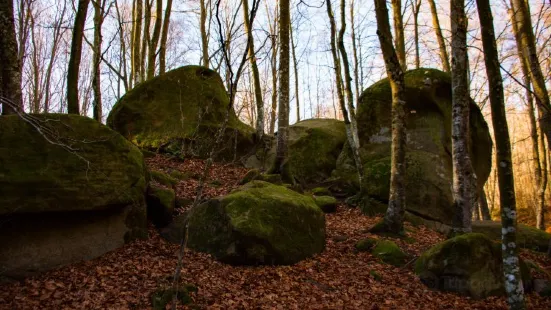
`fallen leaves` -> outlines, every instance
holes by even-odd
[[[326,214],[327,232],[326,250],[322,253],[292,266],[229,266],[216,261],[206,254],[186,250],[182,272],[182,282],[195,284],[199,289],[193,296],[195,305],[201,308],[218,309],[399,309],[507,309],[505,298],[494,297],[483,300],[475,300],[454,294],[432,291],[422,284],[414,274],[411,267],[399,268],[384,264],[367,252],[356,252],[354,246],[361,238],[380,238],[365,231],[381,218],[363,216],[360,211],[340,204],[335,214]],[[64,267],[18,283],[0,284],[0,309],[150,309],[150,294],[171,280],[177,261],[178,246],[166,243],[151,226],[149,240],[136,241],[96,259]],[[209,180],[219,180],[215,184],[207,186],[205,193],[208,198],[225,194],[235,187],[246,172],[244,168],[228,165],[215,164]],[[441,235],[423,227],[416,227],[406,224],[408,235],[413,239],[391,239],[410,255],[417,256],[432,245],[444,239]],[[202,173],[203,162],[198,160],[174,161],[161,156],[148,159],[148,164],[158,170],[176,169],[192,176]],[[175,187],[178,198],[194,198],[197,179],[193,177],[178,183]],[[527,297],[528,307],[534,309],[551,309],[551,301],[530,293]],[[551,271],[550,260],[544,256],[524,251],[523,255],[543,267],[547,272]]]

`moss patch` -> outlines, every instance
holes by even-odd
[[[222,261],[234,264],[292,264],[323,250],[325,241],[325,222],[323,213],[311,197],[299,194],[284,187],[261,181],[253,181],[245,185],[238,190],[227,196],[209,202],[198,207],[191,212],[189,218],[189,244],[190,248],[209,253]]]
[[[546,253],[548,250],[551,234],[531,226],[520,224],[517,227],[517,246],[540,252]],[[473,232],[481,233],[487,236],[491,239],[497,241],[501,240],[501,231],[502,227],[500,222],[492,221],[474,221],[472,226]]]
[[[164,310],[172,301],[175,295],[181,306],[182,305],[187,305],[193,302],[193,301],[190,295],[191,292],[197,292],[197,287],[192,285],[186,285],[178,289],[170,287],[159,289],[151,294],[151,305],[154,310]]]
[[[330,196],[313,196],[315,202],[321,210],[325,213],[331,213],[336,211],[337,206],[338,202],[334,197]]]
[[[408,256],[399,248],[397,244],[392,241],[388,240],[379,240],[371,251],[371,254],[380,259],[384,262],[396,266],[400,266],[404,265],[406,260]]]
[[[355,244],[355,249],[359,252],[366,252],[371,250],[379,240],[371,238],[367,238],[359,241]]]
[[[161,171],[151,170],[153,171],[149,171],[149,176],[150,174],[151,179],[159,183],[160,184],[170,188],[175,186],[178,182],[179,181],[175,178]]]

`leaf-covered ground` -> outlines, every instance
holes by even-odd
[[[490,298],[483,300],[475,300],[454,294],[431,291],[419,281],[412,271],[413,261],[401,268],[384,264],[367,252],[357,253],[354,249],[355,243],[362,238],[377,237],[365,231],[380,218],[364,216],[356,209],[341,204],[336,213],[327,215],[327,237],[326,250],[321,254],[292,266],[234,267],[217,262],[207,255],[188,251],[184,255],[182,272],[183,282],[195,284],[199,291],[192,294],[195,307],[213,309],[395,309],[506,309],[505,298]],[[177,262],[178,246],[165,242],[154,229],[150,227],[150,239],[137,241],[93,260],[75,264],[17,283],[0,284],[0,309],[150,309],[150,294],[158,288],[170,284]],[[199,176],[203,168],[203,162],[199,160],[189,160],[181,162],[159,156],[147,160],[150,168],[169,172],[173,169],[189,174],[190,178],[176,185],[177,197],[193,199]],[[205,194],[210,197],[224,194],[233,189],[246,170],[236,166],[215,164],[209,179]],[[405,251],[413,257],[417,256],[431,245],[443,240],[443,236],[425,228],[406,225],[410,239],[394,240]],[[551,309],[551,299],[545,299],[533,293],[527,296],[528,307],[532,309]],[[542,255],[526,252],[522,254],[543,267],[547,272],[551,271],[551,262]]]

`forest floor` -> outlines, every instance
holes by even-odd
[[[325,252],[291,266],[236,267],[217,262],[208,255],[187,250],[183,258],[182,281],[198,286],[198,292],[192,294],[194,308],[225,309],[406,309],[507,309],[505,298],[492,297],[482,300],[474,300],[468,297],[434,291],[422,284],[413,272],[413,260],[404,267],[396,267],[382,263],[368,252],[356,252],[354,246],[357,241],[367,237],[380,238],[365,231],[381,218],[363,216],[359,210],[341,204],[335,213],[326,215],[327,239]],[[171,282],[177,263],[179,246],[166,242],[151,225],[149,239],[132,242],[119,249],[92,260],[71,265],[19,282],[0,285],[0,309],[150,309],[150,295],[158,288]],[[246,173],[246,169],[231,165],[215,164],[212,171],[205,193],[211,197],[228,193]],[[414,258],[437,242],[444,240],[444,236],[422,226],[415,227],[406,223],[408,239],[393,239],[406,252]],[[152,169],[168,171],[173,168],[196,176],[201,173],[204,162],[199,160],[176,161],[160,156],[148,159],[148,164]],[[179,183],[176,188],[177,196],[193,199],[198,180],[193,177]],[[541,297],[533,292],[526,296],[529,309],[551,309],[551,299]],[[544,255],[523,250],[522,256],[539,264],[546,272],[551,272],[551,261]]]

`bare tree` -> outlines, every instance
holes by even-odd
[[[296,108],[296,112],[297,122],[300,121],[300,106],[299,97],[298,66],[298,60],[296,56],[296,45],[294,40],[293,31],[293,26],[291,22],[289,31],[290,33],[291,48],[292,54],[293,65],[295,80],[295,94]]]
[[[415,66],[417,69],[420,68],[420,58],[419,37],[419,27],[418,20],[421,6],[422,2],[421,0],[411,0],[412,16],[413,14],[414,22],[414,34],[415,56]]]
[[[163,0],[156,0],[156,6],[155,21],[153,33],[151,40],[150,40],[148,49],[149,49],[148,59],[147,78],[149,80],[155,76],[156,63],[157,53],[157,47],[159,43],[160,36],[162,24],[162,16]]]
[[[430,6],[432,18],[433,28],[434,28],[439,47],[440,53],[440,57],[442,64],[444,72],[451,72],[448,53],[446,47],[445,41],[443,36],[439,21],[436,5],[434,0],[428,0]]]
[[[102,29],[104,18],[106,13],[105,10],[106,0],[91,0],[94,8],[94,30],[93,53],[93,60],[92,87],[94,96],[93,103],[93,118],[99,122],[102,122],[103,113],[102,112],[101,78],[101,64],[102,42],[103,38],[102,33]]]
[[[207,14],[207,10],[205,0],[200,0],[200,30],[201,34],[202,54],[202,65],[208,68],[209,66],[209,61],[208,40],[208,35],[206,26]]]
[[[84,28],[89,4],[90,0],[79,0],[73,29],[73,33],[71,47],[71,52],[68,66],[67,79],[67,101],[68,113],[73,114],[80,114],[80,108],[78,94],[78,89],[80,65],[82,54],[82,44],[84,33]]]
[[[160,44],[159,55],[159,65],[160,69],[159,70],[161,74],[166,72],[166,58],[167,42],[169,29],[170,19],[172,7],[172,0],[167,0],[167,4],[165,10],[165,14],[162,28],[162,32]]]
[[[406,104],[404,75],[401,63],[392,43],[392,36],[389,23],[388,12],[385,0],[375,0],[375,8],[377,24],[377,33],[383,54],[384,61],[392,92],[392,134],[391,157],[391,174],[389,204],[382,224],[374,227],[374,231],[386,231],[398,234],[403,233],[403,220],[405,212],[406,202],[405,193],[406,171],[405,155],[406,151],[405,104]]]
[[[401,0],[391,0],[392,8],[393,12],[393,16],[395,39],[395,43],[396,49],[395,49],[397,56],[404,71],[407,70],[407,66],[405,44],[404,26],[403,24],[402,7]]]
[[[141,72],[140,73],[141,68],[140,64],[142,63],[141,47],[140,43],[142,39],[142,24],[143,4],[142,0],[134,0],[133,13],[133,20],[132,41],[131,46],[133,52],[132,55],[132,61],[131,66],[132,74],[131,74],[134,86],[140,82]]]
[[[496,158],[499,184],[502,227],[502,248],[503,268],[507,298],[510,309],[525,309],[523,284],[519,264],[518,248],[516,244],[516,203],[513,170],[511,155],[511,147],[505,107],[503,84],[494,31],[493,20],[489,0],[476,0],[481,27],[482,38],[489,90],[493,124],[497,153]]]

